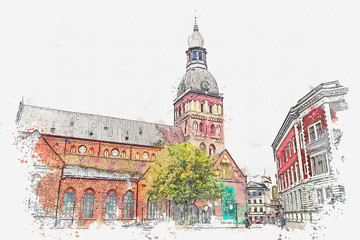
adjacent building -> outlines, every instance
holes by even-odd
[[[348,90],[337,81],[320,84],[299,100],[296,105],[291,108],[272,144],[274,158],[277,168],[277,179],[278,197],[280,201],[282,213],[288,221],[295,221],[299,222],[310,221],[317,221],[320,217],[320,212],[323,208],[325,204],[330,204],[336,201],[344,201],[345,192],[343,184],[339,180],[339,167],[344,160],[344,156],[340,151],[339,146],[343,134],[341,118],[343,111],[347,109],[347,105],[344,98]]]
[[[21,101],[16,120],[19,133],[16,146],[24,152],[23,163],[28,164],[30,175],[29,184],[32,190],[28,200],[29,206],[35,218],[44,219],[57,227],[87,227],[95,222],[102,224],[110,224],[115,222],[134,223],[169,218],[177,219],[181,215],[178,208],[171,201],[151,202],[145,191],[147,183],[147,173],[151,172],[150,163],[156,159],[165,142],[189,142],[209,154],[214,160],[214,169],[218,174],[218,178],[226,185],[226,194],[223,199],[214,202],[202,201],[189,207],[189,214],[193,222],[209,223],[212,215],[221,220],[241,220],[242,212],[247,209],[247,196],[246,189],[247,179],[225,147],[224,131],[223,97],[219,92],[217,82],[207,69],[207,50],[203,47],[204,40],[195,21],[193,32],[188,39],[187,62],[186,72],[179,86],[177,96],[174,102],[174,126],[151,123],[105,116],[67,111],[27,105]]]
[[[267,223],[271,221],[271,201],[272,191],[270,190],[271,178],[268,176],[261,176],[260,179],[258,177],[259,182],[254,179],[254,181],[249,181],[247,186],[248,196],[248,215],[252,223]]]

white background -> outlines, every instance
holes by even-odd
[[[23,95],[25,104],[153,122],[173,124],[173,110],[172,103],[176,96],[176,89],[185,71],[187,42],[187,37],[191,35],[196,8],[200,33],[204,36],[209,71],[213,74],[224,97],[225,129],[225,145],[241,169],[245,168],[248,174],[262,174],[265,168],[274,181],[275,167],[271,145],[291,106],[314,87],[323,82],[337,80],[350,89],[347,99],[350,108],[345,118],[348,131],[343,140],[349,150],[356,149],[357,117],[360,71],[360,1],[294,1],[290,0],[268,1],[245,0],[219,1],[100,1],[91,0],[33,1],[1,0],[0,5],[0,76],[1,146],[3,150],[1,183],[4,189],[1,195],[2,206],[9,210],[7,203],[14,202],[5,197],[11,193],[21,197],[21,191],[14,192],[15,186],[21,187],[21,179],[18,175],[22,168],[14,156],[11,137],[16,128],[14,123],[19,102]],[[347,156],[349,174],[347,179],[350,184],[355,182],[352,174],[357,160],[349,152]],[[347,195],[352,196],[351,188],[347,187]]]

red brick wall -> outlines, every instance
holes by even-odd
[[[60,218],[62,216],[64,196],[67,189],[74,189],[75,193],[75,209],[74,214],[75,218],[79,219],[78,225],[82,226],[86,226],[94,221],[94,220],[101,224],[105,222],[105,213],[106,201],[107,193],[114,189],[117,197],[117,205],[120,211],[118,211],[118,220],[132,220],[130,219],[123,219],[123,212],[124,194],[128,191],[132,191],[134,198],[134,219],[136,216],[136,202],[137,186],[136,182],[118,181],[103,180],[81,179],[63,179],[61,183],[59,206],[58,213]],[[93,190],[94,194],[94,204],[93,219],[82,219],[83,202],[84,192],[89,189]]]

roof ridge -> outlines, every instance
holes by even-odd
[[[104,115],[94,114],[90,113],[78,112],[65,110],[53,108],[37,106],[33,105],[25,104],[23,106],[33,107],[34,108],[51,110],[63,112],[79,114],[95,116],[101,117],[105,117],[120,120],[122,120],[135,122],[144,123],[158,125],[169,127],[177,128],[176,126],[164,124],[159,123],[155,123],[146,121],[142,121],[138,120],[128,119],[117,117],[110,116]]]

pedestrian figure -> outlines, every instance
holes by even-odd
[[[245,228],[250,229],[251,222],[250,221],[249,216],[248,218],[248,214],[246,211],[244,215],[245,215]]]
[[[281,221],[281,228],[282,230],[286,222],[284,216],[282,216]]]

